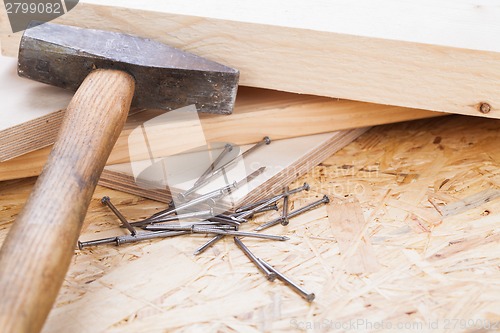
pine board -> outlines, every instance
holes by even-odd
[[[157,129],[148,133],[148,143],[156,147],[157,154],[171,154],[191,147],[193,137],[200,137],[208,143],[226,141],[241,145],[257,142],[267,135],[274,139],[282,139],[360,127],[364,127],[413,119],[442,116],[444,113],[343,100],[307,95],[294,94],[256,88],[240,87],[237,98],[234,114],[226,116],[202,114],[198,116],[174,121],[169,119],[152,126]],[[13,82],[15,87],[33,84],[34,89],[16,89],[15,93],[8,89],[0,91],[0,95],[8,94],[16,97],[10,100],[10,107],[0,110],[11,115],[0,118],[0,125],[5,129],[0,132],[0,169],[0,180],[6,180],[39,175],[51,148],[40,148],[52,143],[55,139],[64,111],[57,111],[55,104],[62,105],[69,99],[68,93],[59,89],[52,91],[51,87],[19,78],[15,74],[15,61],[7,61],[10,74],[1,78],[2,85],[8,87]],[[137,109],[132,111],[109,159],[108,164],[124,163],[130,161],[130,150],[146,152],[144,142],[140,135],[138,140],[132,138],[133,134],[143,124],[159,117],[169,117],[163,110],[141,110]],[[24,101],[40,101],[41,105],[47,105],[49,109],[39,110]],[[134,154],[137,159],[146,156]],[[9,101],[10,96],[3,99]],[[10,112],[14,108],[17,112]]]
[[[152,38],[236,68],[241,70],[241,85],[400,106],[497,118],[500,117],[500,98],[497,93],[500,76],[500,64],[499,48],[500,24],[496,18],[500,16],[500,9],[494,0],[443,0],[438,5],[433,1],[386,0],[376,3],[370,0],[298,1],[279,2],[262,0],[239,4],[226,0],[214,0],[180,1],[82,0],[72,11],[57,19],[59,23],[125,32]],[[2,25],[1,41],[4,53],[15,57],[21,33],[12,34],[5,18]],[[485,115],[478,111],[482,103],[489,103],[491,111]]]

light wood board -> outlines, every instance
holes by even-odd
[[[288,242],[245,241],[252,251],[269,262],[309,291],[315,292],[316,300],[310,305],[279,281],[268,282],[227,237],[199,257],[191,253],[210,238],[197,235],[152,241],[120,247],[104,246],[77,252],[44,332],[238,332],[305,332],[305,325],[330,325],[324,331],[341,331],[333,326],[352,321],[362,323],[356,331],[369,331],[368,323],[390,325],[394,328],[378,331],[445,332],[492,332],[500,320],[500,242],[499,236],[500,200],[485,193],[500,189],[500,122],[485,119],[451,117],[375,127],[293,183],[292,188],[308,181],[312,190],[291,197],[290,208],[294,210],[320,198],[324,194],[330,194],[340,211],[331,215],[325,206],[290,220],[288,227],[276,226],[266,232],[290,236]],[[129,220],[138,220],[164,208],[165,204],[98,186],[85,221],[81,238],[85,240],[124,234],[118,220],[99,200],[106,194]],[[0,183],[0,244],[18,214],[34,183],[33,178]],[[351,274],[365,258],[377,258],[376,270]],[[276,217],[278,212],[269,212],[250,221],[245,230]],[[333,226],[332,221],[346,221],[345,210],[356,209],[355,227],[344,223]],[[465,329],[443,329],[454,324],[453,320],[474,321],[476,326]],[[449,216],[444,216],[430,203],[429,199]],[[406,325],[412,329],[397,329],[397,325]],[[119,300],[111,303],[104,295]]]
[[[376,3],[370,0],[300,1],[277,2],[260,0],[241,4],[227,0],[195,1],[180,1],[83,0],[71,11],[54,21],[58,23],[125,32],[152,38],[239,69],[242,85],[409,107],[499,118],[500,114],[500,98],[497,93],[500,74],[499,38],[500,34],[500,9],[494,0],[443,0],[438,5],[433,1],[386,0]],[[4,53],[15,57],[21,33],[11,34],[8,21],[3,19],[1,38]],[[489,103],[491,111],[486,115],[477,111],[482,103]]]
[[[226,116],[202,114],[192,117],[174,119],[161,110],[133,110],[118,141],[109,159],[108,164],[124,163],[130,160],[130,150],[143,151],[144,155],[134,154],[136,158],[143,158],[148,154],[142,135],[135,135],[142,124],[161,119],[149,127],[155,130],[148,131],[148,145],[155,146],[157,154],[178,152],[193,147],[193,138],[203,136],[206,143],[226,141],[241,145],[257,142],[267,135],[274,139],[281,139],[359,127],[363,127],[412,119],[442,116],[443,113],[343,100],[307,95],[300,95],[256,88],[240,87],[237,98],[234,114]],[[53,142],[64,111],[39,110],[24,102],[36,100],[55,109],[54,103],[64,104],[69,97],[66,91],[46,91],[50,86],[32,82],[35,88],[30,90],[16,89],[15,93],[8,89],[0,91],[0,93],[7,102],[10,95],[15,95],[16,103],[0,111],[5,113],[5,117],[0,118],[0,123],[5,129],[0,132],[0,160],[12,159],[0,163],[0,181],[38,175],[42,168],[50,151],[50,147],[34,151]],[[26,82],[31,82],[15,76],[15,62],[9,61],[11,75],[1,77],[2,84],[9,87],[9,82],[18,82],[21,86]],[[19,112],[10,112],[12,108]]]

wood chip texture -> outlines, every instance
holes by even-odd
[[[372,129],[290,185],[291,189],[309,181],[312,190],[290,197],[290,211],[298,208],[329,194],[332,203],[291,219],[289,226],[276,225],[265,232],[290,236],[290,241],[280,242],[246,239],[245,243],[252,251],[309,291],[316,293],[316,299],[310,305],[279,281],[269,282],[235,246],[232,239],[224,239],[199,256],[193,256],[192,252],[211,237],[201,235],[184,236],[118,247],[102,246],[75,252],[70,270],[43,332],[369,332],[492,332],[500,329],[500,197],[500,121],[452,116],[444,118],[381,126]],[[95,194],[80,239],[87,240],[125,233],[114,216],[98,200],[106,194],[128,219],[137,220],[163,208],[163,203],[100,187]],[[5,236],[33,185],[33,179],[0,183],[0,243]],[[243,228],[249,229],[278,216],[279,210],[257,216]]]

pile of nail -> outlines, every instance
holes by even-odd
[[[254,231],[260,231],[275,225],[280,224],[285,226],[289,224],[289,219],[330,201],[327,196],[294,211],[288,212],[289,196],[296,193],[309,190],[309,186],[306,182],[303,186],[290,190],[286,187],[281,194],[238,208],[232,213],[215,215],[213,208],[174,215],[182,209],[190,208],[195,206],[187,203],[178,207],[170,207],[143,220],[135,222],[130,222],[120,213],[107,196],[102,198],[102,203],[108,206],[122,223],[122,227],[127,228],[131,234],[83,242],[79,240],[78,245],[80,250],[90,246],[105,244],[114,244],[119,245],[160,238],[166,238],[189,234],[211,234],[215,236],[196,250],[193,255],[200,254],[226,236],[232,236],[235,243],[266,277],[270,281],[274,281],[277,277],[301,295],[305,299],[310,302],[315,298],[314,293],[308,293],[261,258],[256,257],[240,239],[244,237],[251,237],[272,240],[284,241],[290,239],[285,236],[266,234],[255,232],[240,231],[240,226],[245,223],[252,217],[257,214],[272,210],[278,210],[277,202],[283,198],[283,211],[281,216],[257,227]],[[136,227],[142,228],[144,232],[137,232]]]
[[[158,212],[143,220],[134,222],[130,222],[120,213],[107,196],[102,198],[102,203],[108,206],[121,222],[123,227],[128,229],[129,234],[88,241],[79,241],[78,246],[80,250],[90,246],[105,244],[114,244],[119,245],[160,238],[166,238],[189,234],[202,234],[215,235],[210,240],[194,251],[194,255],[200,254],[226,236],[233,237],[235,243],[266,277],[270,281],[280,279],[310,303],[315,297],[313,293],[308,293],[277,270],[267,262],[255,256],[245,245],[241,239],[245,237],[249,237],[271,240],[284,241],[290,239],[285,236],[266,234],[258,232],[278,224],[285,226],[289,224],[289,219],[314,208],[329,201],[328,196],[316,201],[296,210],[289,212],[289,197],[294,194],[309,190],[309,186],[306,182],[303,186],[291,190],[286,186],[281,194],[240,207],[233,212],[217,213],[214,208],[218,201],[233,191],[262,173],[265,167],[259,169],[241,180],[211,192],[189,199],[197,189],[207,183],[220,168],[215,170],[215,166],[230,149],[230,145],[226,145],[223,151],[204,174],[200,177],[193,187],[180,195],[181,203],[175,204],[171,202],[165,210]],[[254,232],[240,231],[240,226],[244,224],[255,215],[272,210],[278,210],[277,202],[283,199],[283,209],[281,216],[257,227]],[[270,142],[270,138],[266,137],[263,140],[248,150],[244,154]],[[143,231],[139,232],[135,229],[140,227]]]

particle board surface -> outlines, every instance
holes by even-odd
[[[356,330],[367,331],[373,325],[387,325],[381,331],[402,327],[399,331],[493,332],[500,322],[500,239],[499,235],[500,199],[494,195],[500,189],[500,121],[454,116],[375,127],[296,181],[292,187],[309,181],[312,190],[290,198],[292,211],[329,193],[334,208],[342,209],[335,216],[324,206],[292,220],[287,227],[275,226],[266,232],[290,236],[288,242],[246,241],[252,250],[317,296],[311,305],[277,281],[269,283],[228,238],[196,258],[191,253],[208,239],[198,235],[118,247],[104,246],[76,252],[67,277],[44,332],[58,332],[61,327],[73,332],[209,332],[273,332],[334,331],[343,325],[358,325]],[[124,233],[117,220],[99,201],[107,194],[128,219],[137,220],[163,208],[165,204],[98,186],[83,228],[82,241]],[[33,186],[34,179],[0,182],[0,243]],[[275,211],[249,221],[248,229],[276,217]],[[359,264],[365,258],[375,258],[377,264],[359,272]],[[108,303],[101,295],[115,295],[125,302]],[[357,210],[352,218],[344,212],[351,209]],[[357,223],[353,227],[345,222],[349,219]],[[63,317],[67,311],[72,318]]]
[[[152,38],[239,69],[242,85],[279,90],[424,109],[499,118],[500,101],[496,92],[500,81],[499,48],[500,25],[495,18],[500,16],[498,4],[492,0],[444,0],[437,4],[433,1],[386,0],[378,3],[369,0],[301,1],[289,1],[285,4],[274,1],[256,1],[238,5],[228,0],[192,1],[187,4],[183,1],[110,1],[82,0],[73,10],[54,21],[65,24],[120,31]],[[16,55],[20,33],[11,34],[8,22],[3,20],[1,38],[4,54]],[[490,113],[484,114],[478,111],[483,103],[489,104]]]

